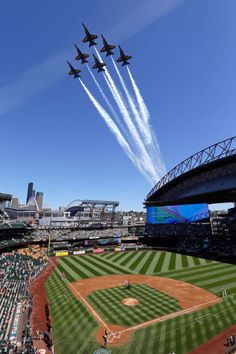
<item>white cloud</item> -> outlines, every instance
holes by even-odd
[[[65,51],[49,58],[45,61],[39,64],[34,66],[30,69],[19,75],[15,81],[9,84],[4,87],[0,88],[0,114],[3,114],[12,109],[18,106],[24,102],[34,94],[46,88],[52,84],[59,80],[66,75],[65,67],[66,65],[66,59],[68,55],[68,51]]]
[[[185,0],[144,0],[139,6],[135,8],[133,12],[124,15],[114,27],[108,32],[111,37],[116,40],[126,39],[143,30],[150,25],[156,21],[160,18],[168,14],[181,4]]]

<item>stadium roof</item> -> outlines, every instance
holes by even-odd
[[[117,206],[119,205],[119,201],[100,200],[90,200],[86,199],[82,200],[77,199],[77,200],[72,201],[67,207],[66,209],[76,206],[89,205],[102,205],[113,206]]]
[[[12,195],[3,193],[0,193],[0,204],[1,202],[10,201],[12,199]]]
[[[95,208],[95,206],[101,206],[104,208],[109,207],[107,206],[112,207],[112,208],[114,212],[115,208],[119,205],[119,202],[118,201],[100,200],[89,200],[85,199],[87,200],[76,200],[72,201],[67,207],[66,210],[68,213],[69,211],[71,216],[75,216],[79,211],[83,211],[84,209],[84,207]]]
[[[191,156],[179,164],[166,174],[153,188],[148,195],[145,201],[146,206],[151,205],[169,205],[174,204],[205,203],[212,203],[236,201],[236,138],[235,136],[210,146]]]

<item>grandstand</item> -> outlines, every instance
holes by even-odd
[[[5,203],[10,201],[12,197],[10,194],[6,194],[0,193],[0,250],[3,250],[7,251],[29,243],[32,230],[25,222],[17,221],[14,222],[10,221],[8,216],[5,210]]]
[[[236,207],[231,209],[221,217],[215,217],[209,213],[207,218],[207,212],[208,204],[216,203],[231,202],[235,203],[236,199],[236,137],[235,136],[210,146],[191,156],[176,166],[161,179],[152,189],[148,195],[144,203],[148,211],[162,215],[168,215],[169,219],[165,222],[155,217],[147,221],[144,242],[150,245],[158,245],[183,252],[192,253],[218,258],[219,257],[234,261],[236,246]],[[187,207],[193,211],[199,204],[204,210],[203,216],[190,221],[180,221],[173,216],[180,218],[180,211]]]
[[[28,257],[12,252],[10,253],[2,253],[0,256],[0,319],[0,349],[2,353],[7,353],[18,346],[18,349],[22,349],[31,348],[33,343],[32,336],[28,322],[30,317],[32,306],[30,290],[30,283],[41,271],[46,264],[42,261],[38,261]]]
[[[118,201],[98,200],[91,200],[85,199],[87,200],[75,200],[70,203],[66,208],[66,212],[69,212],[71,216],[76,216],[80,219],[80,224],[84,223],[85,224],[94,224],[98,223],[103,224],[113,224],[118,221],[119,217],[115,212],[116,208],[120,205]]]

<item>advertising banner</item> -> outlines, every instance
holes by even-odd
[[[56,253],[56,257],[68,256],[69,252],[67,251],[57,251]]]
[[[78,251],[74,251],[73,254],[76,255],[80,255],[85,254],[85,250],[80,250]]]
[[[98,249],[94,249],[93,252],[94,253],[96,254],[105,252],[105,249],[103,248],[96,248]]]

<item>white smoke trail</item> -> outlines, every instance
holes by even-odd
[[[163,177],[167,172],[165,164],[163,159],[162,156],[160,149],[159,142],[158,142],[156,137],[154,133],[152,133],[153,143],[153,153],[155,154],[155,158],[156,158],[158,164],[158,168],[160,172],[161,177]]]
[[[131,135],[134,140],[136,145],[140,152],[141,162],[145,169],[152,179],[155,184],[160,178],[159,173],[149,155],[144,144],[143,143],[135,126],[123,101],[122,97],[115,84],[107,68],[105,68],[104,75],[107,79],[108,86],[115,100],[122,115],[126,125]],[[99,53],[95,47],[96,54],[101,62],[102,59]]]
[[[156,180],[154,180],[153,175],[150,179],[150,171],[147,171],[147,168],[145,158],[144,160],[143,156],[137,156],[137,152],[136,154],[134,154],[134,155],[139,165],[139,170],[142,169],[142,171],[141,171],[143,175],[145,174],[148,181],[152,184],[156,182]],[[114,96],[115,101],[116,101],[116,97],[114,93],[115,92],[112,92],[112,88],[109,81],[105,75],[104,74],[104,78],[106,82],[106,83],[110,90]],[[136,147],[137,149],[137,146]]]
[[[101,86],[98,82],[90,68],[88,64],[86,64],[86,66],[97,87],[99,91],[106,103],[111,112],[115,119],[117,123],[122,129],[123,130],[125,130],[121,121],[119,117],[111,103],[106,95],[103,90]]]
[[[136,97],[138,103],[140,108],[140,112],[143,118],[143,119],[147,124],[150,118],[150,115],[147,107],[142,96],[138,87],[134,79],[128,66],[127,67],[128,74],[129,76],[131,81]]]
[[[128,66],[127,68],[128,74],[133,88],[135,93],[136,99],[139,106],[140,112],[143,119],[143,124],[150,130],[152,138],[153,144],[152,142],[152,147],[153,153],[157,159],[158,167],[159,171],[162,176],[167,173],[166,172],[166,168],[163,160],[161,154],[159,144],[156,139],[155,134],[153,134],[149,125],[150,114],[138,87]]]
[[[141,139],[137,130],[123,101],[121,96],[118,91],[112,78],[111,78],[109,72],[108,75],[104,75],[105,80],[113,96],[116,101],[121,113],[123,116],[126,125],[131,135],[131,136],[135,143],[135,145],[138,150],[140,156],[141,162],[144,167],[144,168],[151,176],[155,184],[155,182],[160,179],[157,171],[148,153],[144,144]]]
[[[136,107],[134,102],[128,90],[124,81],[116,64],[113,57],[111,57],[116,72],[118,76],[123,89],[125,93],[129,104],[136,121],[138,125],[138,127],[141,133],[142,133],[147,144],[153,144],[153,141],[152,136],[148,127],[146,124],[143,124],[142,117],[141,117],[139,112]]]
[[[149,182],[153,183],[153,181],[143,168],[140,162],[132,151],[129,145],[122,134],[117,126],[110,116],[106,111],[95,98],[80,78],[79,80],[83,88],[87,94],[92,103],[99,113],[111,131],[115,136],[118,142],[121,146],[134,165],[144,176],[146,178],[150,181]]]

